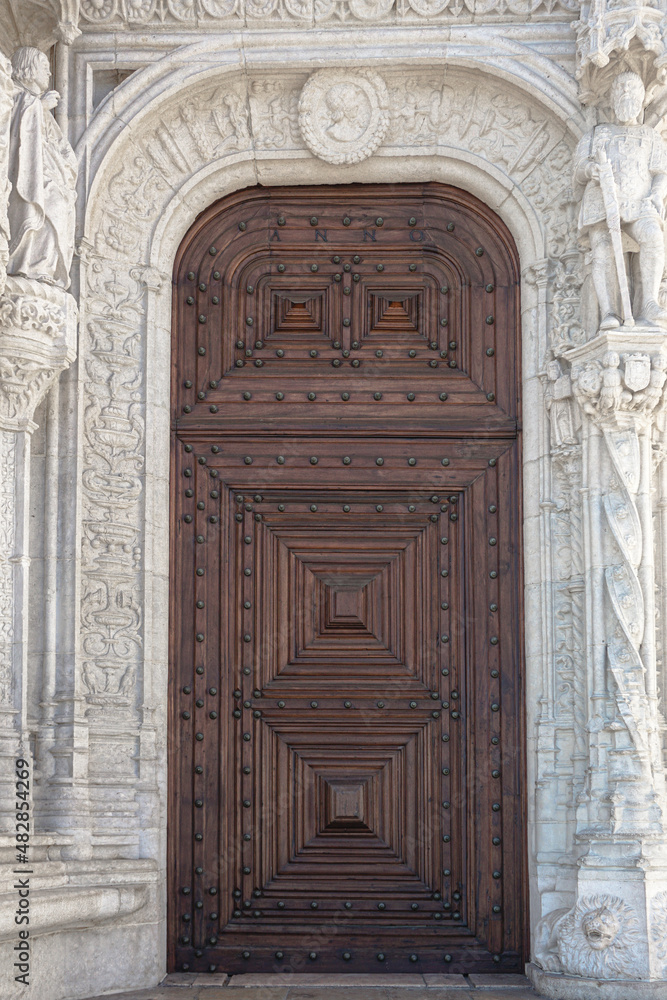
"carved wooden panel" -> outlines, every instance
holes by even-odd
[[[174,294],[171,743],[169,951],[173,969],[361,971],[520,971],[526,958],[523,858],[519,447],[517,417],[517,284],[515,251],[502,224],[469,195],[437,185],[407,187],[257,190],[236,194],[205,213],[183,243],[176,263]]]

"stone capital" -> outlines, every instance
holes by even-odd
[[[16,431],[30,429],[35,409],[58,374],[74,360],[76,352],[77,308],[73,295],[52,285],[20,277],[8,276],[4,293],[0,298],[0,429]]]
[[[635,327],[630,330],[608,331],[600,334],[592,340],[563,354],[563,358],[570,363],[573,394],[584,412],[603,430],[631,429],[637,431],[650,425],[663,399],[667,377],[667,331],[652,327]]]

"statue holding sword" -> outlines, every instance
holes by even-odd
[[[660,305],[658,297],[665,266],[664,228],[667,193],[667,149],[656,129],[643,124],[645,89],[641,77],[635,72],[623,72],[615,79],[611,89],[611,101],[616,121],[597,126],[581,139],[575,153],[574,176],[575,193],[581,197],[579,230],[589,238],[592,252],[593,281],[601,312],[600,331],[640,325],[667,327],[667,310]],[[624,256],[629,251],[638,258],[631,270],[634,285],[631,305],[629,277]]]

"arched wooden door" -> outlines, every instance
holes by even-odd
[[[501,220],[471,195],[439,184],[419,185],[252,189],[225,198],[202,215],[182,243],[175,265],[173,311],[169,962],[173,970],[372,972],[521,971],[525,960],[526,897],[523,859],[519,393],[519,302],[517,253]]]

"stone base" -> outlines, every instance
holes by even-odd
[[[526,972],[538,994],[555,1000],[665,1000],[667,996],[667,980],[642,981],[638,980],[609,980],[605,981],[571,976],[545,971],[530,962],[526,967]]]

